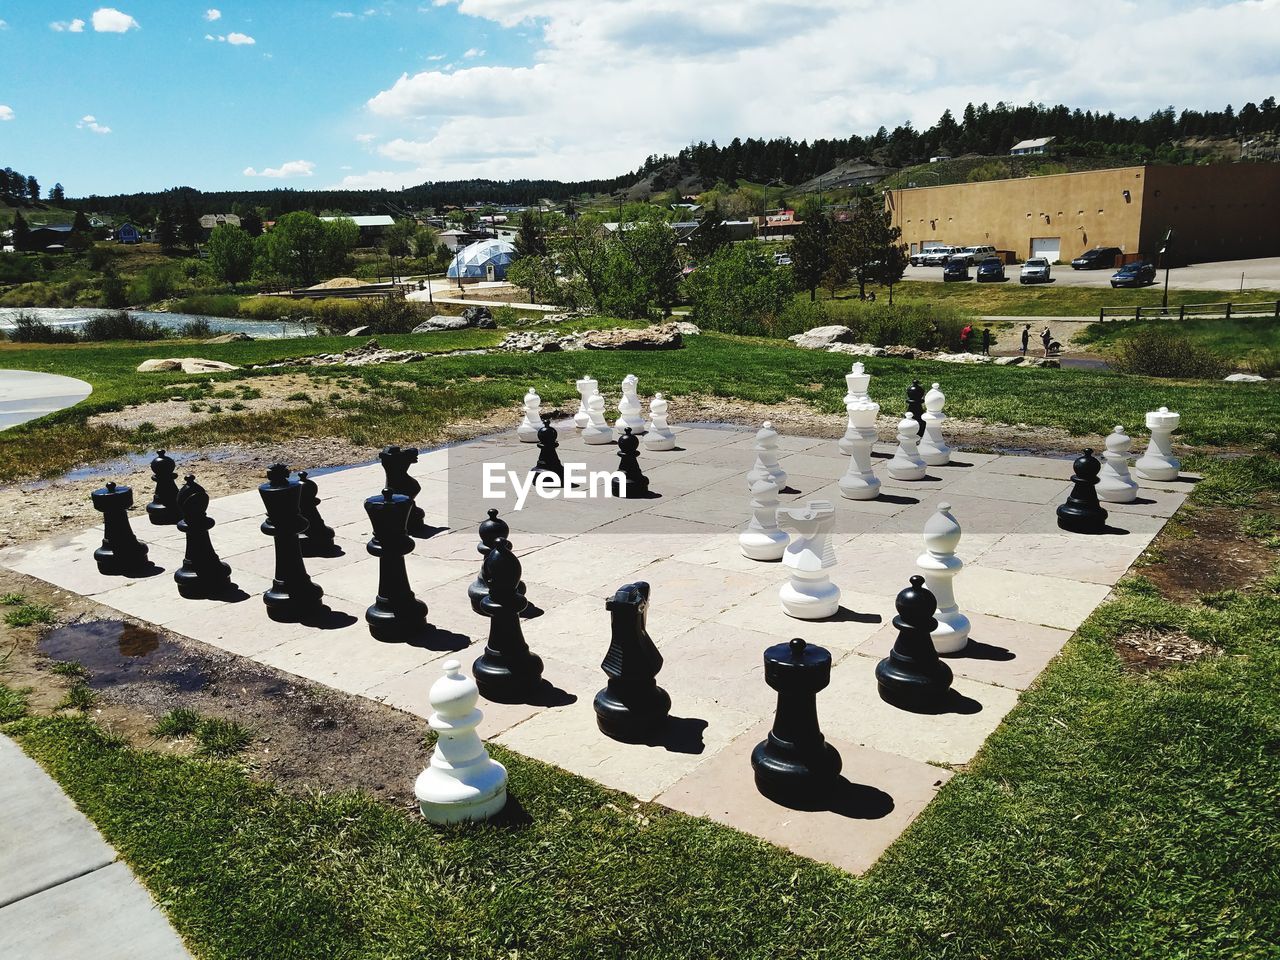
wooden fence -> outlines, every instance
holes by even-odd
[[[1220,317],[1229,319],[1234,316],[1265,317],[1280,318],[1280,300],[1273,301],[1242,303],[1231,302],[1196,304],[1182,304],[1165,308],[1158,306],[1100,307],[1098,318],[1100,322],[1120,318],[1137,320],[1161,316],[1182,319],[1190,317]]]

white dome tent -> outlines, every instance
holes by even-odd
[[[447,275],[448,279],[481,281],[486,280],[505,280],[508,265],[519,256],[513,245],[503,240],[487,239],[467,245],[455,255],[448,268]]]

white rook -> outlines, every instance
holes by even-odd
[[[919,440],[918,448],[920,456],[927,465],[940,466],[949,463],[952,450],[947,444],[942,432],[942,424],[947,418],[943,411],[945,396],[939,388],[939,384],[935,382],[923,398],[926,410],[922,417],[924,428],[923,436]]]
[[[850,459],[846,473],[839,479],[838,484],[842,496],[848,499],[861,500],[875,499],[880,493],[880,481],[872,471],[872,448],[876,438],[875,421],[880,409],[879,405],[862,396],[851,401],[846,405],[849,426],[845,439],[841,441],[841,448],[845,449],[847,439]]]
[[[1138,484],[1131,477],[1128,466],[1128,457],[1132,441],[1120,424],[1105,439],[1106,450],[1103,454],[1096,491],[1100,500],[1118,503],[1128,503],[1136,499],[1138,492]]]
[[[645,434],[642,441],[644,449],[654,451],[663,451],[675,449],[675,436],[668,423],[668,403],[661,393],[656,393],[651,401],[649,410],[650,418],[649,422],[645,427]]]
[[[778,524],[778,512],[779,506],[778,489],[772,478],[766,477],[755,482],[751,488],[752,498],[750,503],[752,518],[745,529],[739,536],[740,549],[745,557],[759,561],[777,561],[782,559],[789,540],[788,534],[781,530]]]
[[[580,430],[584,429],[590,421],[587,405],[591,396],[598,392],[598,382],[589,376],[585,376],[575,382],[580,398],[580,406],[574,417],[575,427]]]
[[[797,619],[818,620],[834,616],[839,609],[840,589],[831,582],[827,572],[836,562],[831,536],[835,513],[834,505],[830,501],[814,500],[805,506],[779,509],[777,515],[780,526],[793,535],[781,562],[790,570],[790,580],[780,588],[779,597],[784,612]]]
[[[478,690],[474,680],[462,673],[459,661],[450,659],[443,665],[444,675],[431,686],[429,698],[433,713],[428,722],[439,738],[428,764],[415,783],[415,793],[423,816],[431,822],[443,824],[486,819],[500,812],[507,800],[507,772],[503,765],[489,758],[476,729],[484,714],[477,708]]]
[[[1177,480],[1180,470],[1180,463],[1172,454],[1171,434],[1179,427],[1180,415],[1176,412],[1170,412],[1167,407],[1163,407],[1146,415],[1146,425],[1150,431],[1150,441],[1146,452],[1134,465],[1139,476],[1148,480],[1161,481]]]
[[[542,427],[540,409],[541,400],[534,388],[530,387],[525,395],[523,407],[523,418],[517,429],[518,438],[521,442],[536,443],[538,439],[538,430]]]
[[[937,627],[931,634],[935,650],[940,654],[958,653],[967,645],[971,628],[970,621],[959,609],[954,596],[953,580],[963,567],[963,562],[955,553],[963,532],[946,502],[941,504],[925,525],[923,535],[926,550],[917,557],[917,566],[924,577],[926,585],[937,601],[936,619]]]

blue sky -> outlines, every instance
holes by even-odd
[[[907,121],[927,127],[948,105],[958,112],[966,101],[1040,101],[1144,115],[1167,104],[1215,109],[1280,93],[1280,0],[1177,2],[1078,0],[1067,6],[992,2],[951,15],[931,0],[644,0],[413,0],[222,2],[179,0],[111,0],[112,8],[80,0],[0,0],[0,162],[81,195],[190,185],[202,188],[388,186],[475,176],[576,178],[615,175],[694,140],[746,136],[845,136]]]

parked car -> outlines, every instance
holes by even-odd
[[[1020,270],[1019,280],[1021,284],[1049,282],[1051,273],[1051,267],[1047,258],[1039,257],[1034,257],[1026,260]]]
[[[1113,267],[1117,256],[1121,255],[1122,251],[1115,247],[1096,247],[1084,253],[1071,261],[1072,268],[1076,270],[1087,269],[1103,269]]]
[[[1003,262],[997,257],[989,256],[978,263],[975,278],[977,282],[1003,282],[1006,278]]]
[[[969,272],[969,262],[966,256],[958,256],[947,259],[943,268],[943,282],[960,281],[966,281],[971,279]]]
[[[956,248],[951,246],[940,246],[929,248],[918,255],[921,266],[931,266],[936,267],[943,266],[948,258],[955,252]]]
[[[1142,261],[1123,265],[1111,278],[1110,283],[1113,288],[1126,287],[1138,287],[1153,284],[1156,280],[1156,266],[1149,262]]]
[[[996,254],[995,248],[990,245],[979,245],[975,246],[966,246],[957,248],[953,256],[964,258],[970,266]]]

